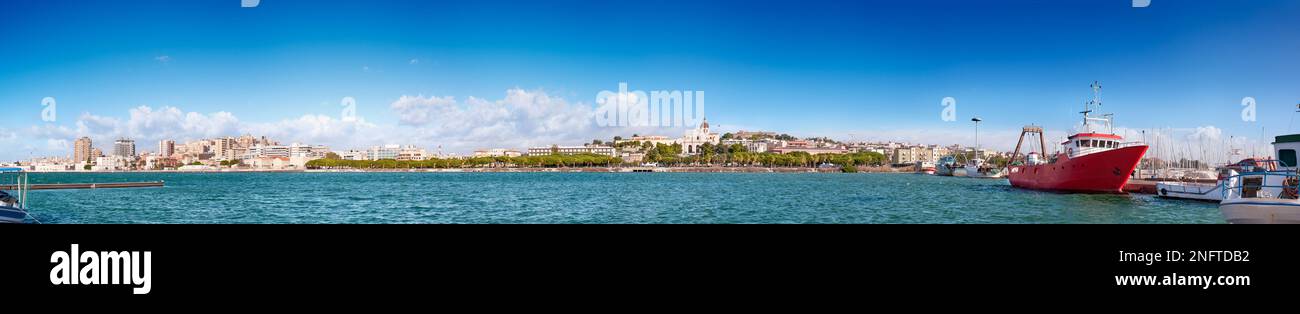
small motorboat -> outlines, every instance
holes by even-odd
[[[936,174],[936,167],[935,163],[928,161],[924,161],[916,163],[916,171],[923,174],[932,175]]]
[[[0,168],[0,177],[4,177],[4,180],[0,180],[0,184],[13,189],[11,190],[0,190],[0,223],[24,223],[29,221],[30,216],[26,209],[26,199],[28,188],[27,173],[20,168]]]

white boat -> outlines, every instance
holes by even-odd
[[[1278,136],[1273,144],[1275,149],[1275,167],[1257,168],[1250,172],[1234,173],[1225,180],[1223,198],[1219,207],[1224,217],[1230,224],[1300,224],[1300,177],[1296,174],[1297,158],[1297,150],[1300,150],[1300,134]]]
[[[1200,182],[1167,181],[1157,182],[1156,187],[1157,195],[1161,197],[1219,202],[1224,198],[1225,179],[1235,174],[1255,172],[1259,169],[1267,169],[1268,163],[1255,158],[1247,158],[1233,164],[1218,167],[1218,180],[1214,183]]]
[[[1222,180],[1218,183],[1180,182],[1158,182],[1156,185],[1158,196],[1169,198],[1186,199],[1219,202],[1222,198],[1224,194]]]
[[[23,223],[28,221],[29,215],[26,209],[26,204],[28,187],[27,174],[20,168],[0,168],[0,174],[5,180],[0,180],[0,184],[5,186],[8,190],[0,190],[0,223]]]
[[[923,161],[916,164],[916,168],[917,172],[925,174],[932,175],[936,174],[937,169],[935,163],[928,161]]]
[[[1001,168],[997,168],[990,164],[986,164],[984,159],[980,156],[981,151],[978,139],[979,139],[978,125],[983,120],[977,117],[970,120],[975,123],[975,145],[974,158],[970,159],[965,167],[964,176],[974,178],[1001,178],[1005,176],[1005,171]]]

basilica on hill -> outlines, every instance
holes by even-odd
[[[700,146],[706,143],[717,145],[720,141],[720,136],[716,133],[710,133],[709,126],[706,116],[698,128],[686,131],[681,141],[683,153],[689,155],[699,154]]]

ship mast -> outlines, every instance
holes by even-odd
[[[1094,121],[1103,122],[1104,126],[1106,126],[1109,133],[1113,134],[1112,114],[1103,114],[1102,117],[1092,117],[1088,114],[1093,113],[1092,106],[1100,107],[1102,104],[1099,94],[1102,86],[1098,81],[1094,81],[1090,86],[1094,93],[1094,99],[1085,102],[1085,109],[1080,112],[1083,116],[1084,132],[1092,132],[1089,126],[1089,121]]]

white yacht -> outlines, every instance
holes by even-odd
[[[1300,222],[1300,177],[1297,177],[1297,150],[1300,150],[1300,134],[1278,136],[1273,144],[1276,156],[1275,166],[1245,170],[1240,173],[1233,172],[1229,177],[1225,179],[1223,197],[1219,207],[1226,220],[1230,223],[1239,224],[1295,224]]]

